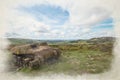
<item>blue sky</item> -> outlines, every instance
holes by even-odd
[[[110,17],[98,23],[95,27],[95,28],[102,29],[108,28],[109,29],[113,29],[114,23],[112,18]]]
[[[69,19],[69,12],[68,11],[63,9],[59,6],[47,5],[43,4],[41,5],[35,5],[28,7],[20,7],[20,9],[19,10],[24,12],[27,13],[28,13],[37,20],[45,23],[51,25],[63,25],[65,22],[66,21]]]
[[[94,26],[91,30],[92,32],[105,30],[110,30],[110,31],[114,30],[114,23],[112,18],[110,17],[100,22]],[[98,33],[99,35],[99,32]]]
[[[39,4],[41,5],[35,4],[35,5],[27,6],[18,6],[18,7],[14,9],[18,11],[17,17],[16,15],[15,21],[13,18],[13,21],[10,21],[10,26],[11,30],[8,32],[6,36],[9,37],[24,38],[41,39],[86,39],[96,37],[109,36],[113,36],[114,32],[113,30],[114,28],[114,23],[113,19],[110,15],[108,11],[101,8],[93,8],[92,10],[88,10],[91,11],[82,15],[77,13],[75,9],[75,11],[72,11],[66,8],[66,9],[56,5],[46,4]],[[79,11],[79,8],[78,9]],[[82,10],[81,11],[82,13]],[[81,18],[82,17],[84,18]]]

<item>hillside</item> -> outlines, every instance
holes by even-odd
[[[83,39],[77,40],[40,40],[26,39],[12,38],[8,38],[8,39],[11,43],[12,44],[19,44],[17,45],[22,44],[26,44],[33,43],[46,42],[50,44],[64,44],[77,43],[101,43],[110,42],[114,42],[115,40],[115,38],[113,37],[99,37],[97,38],[85,39],[84,41]]]
[[[43,65],[37,69],[36,68],[36,72],[44,73],[51,72],[56,73],[61,72],[69,74],[74,74],[91,73],[99,73],[107,71],[110,69],[110,65],[113,58],[112,52],[113,46],[115,39],[114,37],[101,37],[97,38],[94,38],[86,40],[41,40],[23,39],[19,39],[11,38],[8,40],[12,43],[8,49],[9,51],[14,47],[18,45],[28,44],[35,43],[47,42],[49,46],[53,48],[57,48],[61,50],[62,53],[60,57],[60,60],[58,61],[54,64],[47,64]],[[19,71],[30,73],[35,72],[35,70],[32,70],[26,67],[24,68],[23,68]],[[26,49],[21,47],[21,49],[25,50]]]
[[[92,43],[101,43],[110,42],[114,42],[115,40],[115,38],[113,37],[100,37],[98,38],[93,38],[87,41],[87,42]]]

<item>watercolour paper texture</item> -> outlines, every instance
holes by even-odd
[[[120,25],[120,21],[119,0],[74,0],[65,0],[67,1],[61,0],[5,0],[0,2],[0,79],[3,80],[120,80],[120,71],[119,66],[120,56],[119,51],[120,47],[119,38],[120,31],[119,27]]]

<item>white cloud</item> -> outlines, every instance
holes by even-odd
[[[106,19],[112,16],[109,15],[111,15],[110,12],[102,8],[92,8],[91,10],[87,11],[86,15],[84,15],[85,17],[81,20],[78,21],[78,23],[74,24],[75,26],[84,27],[91,27]],[[79,18],[79,17],[78,16],[78,18]]]
[[[34,36],[38,37],[36,35],[38,33],[48,33],[49,32],[51,27],[48,25],[43,23],[36,20],[30,16],[29,15],[21,14],[17,12],[17,14],[13,14],[15,15],[9,17],[10,19],[8,22],[9,25],[8,26],[9,30],[8,33],[14,33],[19,34],[18,38],[19,37],[25,38],[23,37],[28,38],[32,38]],[[35,32],[35,35],[32,35],[34,34]],[[14,35],[11,36],[14,37]],[[17,35],[16,36],[17,38]]]
[[[92,37],[92,38],[97,37],[107,37],[105,36],[110,37],[114,37],[115,35],[114,31],[113,30],[105,29],[104,30],[100,30],[88,32],[87,34],[83,35],[80,36],[83,38],[84,38],[88,39]]]
[[[102,6],[106,6],[102,1],[96,0],[91,1],[85,0],[80,0],[81,3],[79,3],[79,1],[66,0],[66,2],[62,1],[64,0],[58,1],[54,0],[50,1],[42,1],[44,0],[38,1],[40,0],[33,1],[31,0],[28,2],[21,0],[22,1],[18,0],[19,1],[14,1],[13,3],[9,3],[9,1],[5,4],[8,4],[7,10],[9,11],[6,11],[10,13],[9,14],[8,16],[6,13],[7,17],[8,22],[12,25],[6,25],[9,27],[10,32],[14,32],[17,33],[22,36],[25,37],[34,38],[32,37],[41,38],[47,38],[45,37],[51,38],[51,36],[55,38],[53,39],[59,38],[63,38],[62,36],[64,36],[64,38],[79,38],[77,37],[81,38],[81,37],[77,35],[84,35],[90,31],[93,26],[94,25],[108,17],[110,17],[111,13],[110,14],[110,9],[105,8],[97,4],[102,4]],[[62,27],[61,28],[55,29],[53,28],[56,28],[56,26],[51,26],[42,22],[38,21],[32,17],[28,14],[25,14],[21,12],[16,10],[16,7],[19,6],[29,6],[37,4],[42,4],[42,3],[46,4],[50,4],[58,6],[60,6],[65,9],[69,11],[70,15],[70,16],[69,20],[63,25],[58,27]],[[50,21],[49,19],[48,21],[46,17],[47,22],[51,22]],[[109,3],[109,1],[107,5],[111,5]],[[54,22],[56,23],[56,21],[51,21]],[[15,5],[12,4],[16,3],[15,4]],[[94,6],[93,4],[94,1]],[[8,26],[13,26],[11,27]]]
[[[90,28],[85,28],[81,31],[84,33],[86,33],[90,31]]]

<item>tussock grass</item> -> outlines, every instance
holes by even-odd
[[[37,72],[39,71],[41,73],[50,73],[48,72],[55,73],[62,73],[60,72],[67,74],[76,74],[91,73],[95,74],[97,73],[101,73],[105,71],[108,71],[110,68],[111,61],[113,58],[112,54],[111,54],[107,52],[103,52],[105,53],[98,51],[93,51],[87,50],[89,51],[63,51],[62,55],[60,59],[60,60],[53,64],[47,64],[43,65],[38,69],[34,70],[30,70],[27,68],[22,70],[22,72]]]
[[[51,42],[50,46],[52,47],[61,49],[62,53],[62,54],[59,60],[57,61],[53,64],[46,64],[39,67],[38,69],[32,70],[28,68],[24,68],[20,70],[20,72],[24,72],[28,74],[31,73],[50,73],[48,72],[53,73],[62,73],[60,72],[67,74],[76,74],[91,73],[95,74],[97,73],[101,73],[109,70],[110,68],[111,62],[113,58],[112,51],[113,45],[114,43],[110,41],[106,40],[103,42],[98,42],[102,40],[100,40],[95,43],[94,39],[93,38],[92,42],[81,41],[75,42],[70,42],[63,44],[54,44],[56,43],[52,44]]]

